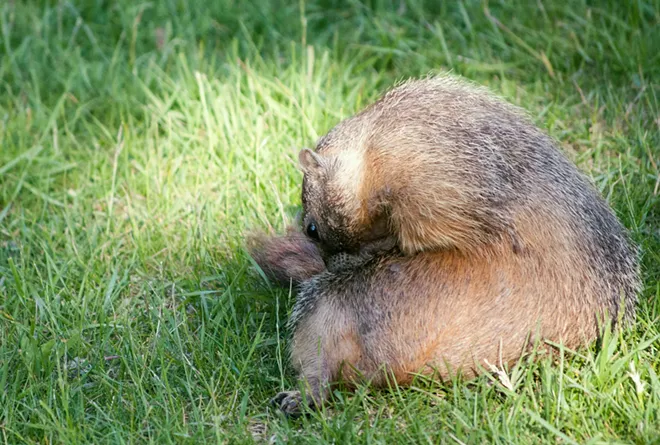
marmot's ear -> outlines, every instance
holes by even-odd
[[[299,159],[300,167],[303,173],[310,174],[316,173],[320,172],[323,166],[324,161],[322,157],[313,151],[309,149],[305,148],[299,152]]]

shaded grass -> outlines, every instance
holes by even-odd
[[[614,441],[643,443],[658,440],[659,374],[660,218],[659,153],[660,6],[657,1],[545,2],[529,3],[340,1],[246,3],[189,1],[125,2],[3,2],[0,7],[0,389],[0,438],[7,443],[163,442],[285,440],[296,442],[565,442]],[[268,398],[295,380],[288,367],[284,323],[293,299],[289,291],[267,288],[243,252],[243,234],[250,226],[280,229],[299,204],[300,176],[296,169],[296,153],[341,120],[371,101],[392,82],[432,71],[451,70],[488,86],[528,111],[593,179],[641,247],[645,285],[637,325],[581,352],[566,351],[559,360],[525,361],[501,378],[441,384],[420,379],[412,389],[337,391],[334,404],[321,414],[297,421],[284,420],[266,407]]]

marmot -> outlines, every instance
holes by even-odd
[[[328,385],[340,379],[351,383],[363,378],[377,385],[385,383],[388,375],[405,385],[418,373],[433,373],[443,379],[457,372],[468,378],[477,375],[487,362],[512,364],[537,340],[550,340],[574,348],[596,339],[603,322],[630,321],[634,318],[639,286],[637,255],[623,227],[592,185],[560,151],[553,140],[536,127],[522,111],[481,88],[451,77],[433,77],[400,84],[359,114],[343,121],[319,140],[315,150],[300,151],[300,164],[304,174],[302,232],[257,241],[252,250],[258,265],[280,282],[297,284],[298,294],[290,322],[293,335],[290,357],[306,386],[307,401],[317,407],[327,395]],[[274,400],[288,415],[300,412],[302,396],[298,391],[280,393]]]

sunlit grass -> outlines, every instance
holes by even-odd
[[[656,2],[602,2],[590,8],[582,2],[530,2],[522,5],[468,2],[299,2],[166,1],[147,3],[119,0],[112,2],[0,2],[0,440],[7,443],[249,442],[253,440],[307,442],[585,443],[591,441],[650,442],[660,438],[660,330],[658,326],[660,287],[660,88],[660,5]],[[376,97],[397,80],[448,70],[475,80],[525,108],[593,179],[641,247],[645,285],[637,325],[583,351],[566,351],[556,359],[524,360],[505,375],[441,384],[420,379],[411,389],[338,391],[326,411],[293,422],[269,409],[267,399],[295,381],[287,362],[285,321],[294,296],[288,291],[269,288],[251,266],[243,247],[243,234],[252,227],[281,229],[299,205],[301,176],[296,167],[297,151]]]

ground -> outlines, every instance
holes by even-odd
[[[660,1],[637,1],[437,2],[410,0],[254,2],[228,0],[72,1],[3,0],[0,4],[0,436],[2,443],[191,443],[208,442],[377,443],[539,443],[652,442],[660,440],[660,307]],[[566,351],[554,360],[542,357],[470,382],[417,381],[412,388],[337,390],[325,411],[296,420],[285,419],[267,405],[269,398],[296,381],[287,359],[286,319],[295,295],[269,287],[244,251],[244,235],[249,228],[281,230],[300,205],[301,174],[296,167],[296,152],[401,79],[450,70],[485,85],[526,110],[595,182],[640,247],[644,284],[637,323],[581,351]]]

